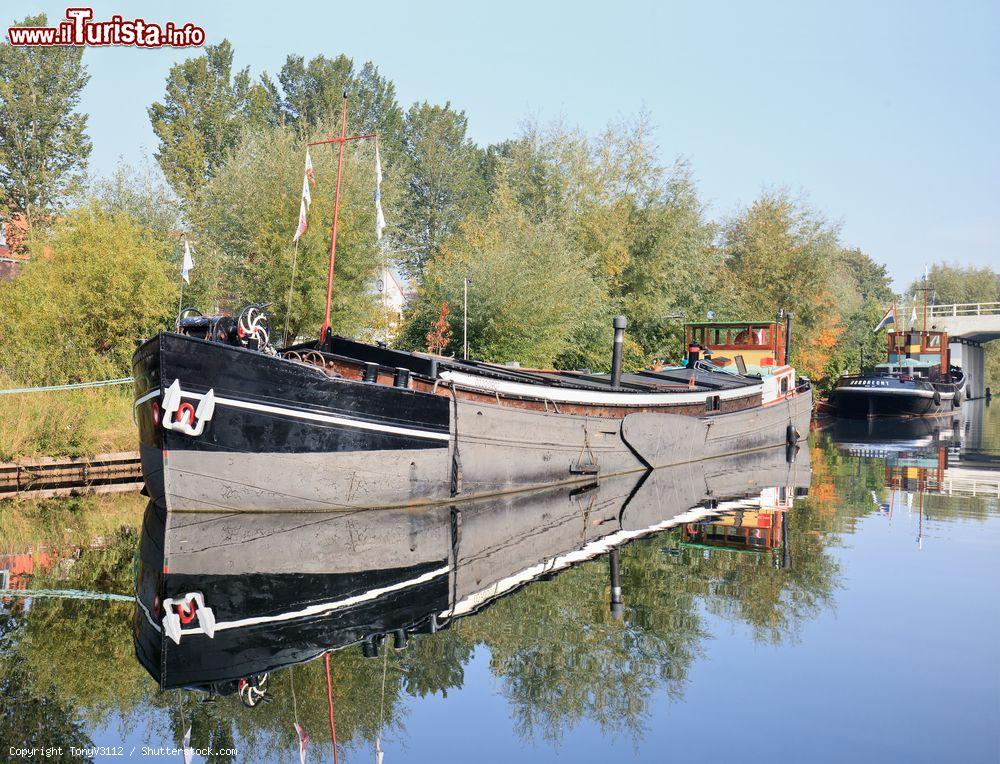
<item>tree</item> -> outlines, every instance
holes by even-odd
[[[81,181],[92,148],[86,133],[87,116],[76,112],[81,92],[89,77],[82,62],[83,48],[63,46],[47,47],[17,47],[2,43],[0,47],[0,195],[0,214],[20,213],[26,216],[30,224],[57,209]],[[16,22],[16,26],[46,26],[46,16],[41,14]]]
[[[137,338],[148,337],[169,323],[176,307],[177,287],[167,275],[165,242],[122,213],[108,213],[95,204],[74,212],[53,226],[50,238],[32,240],[32,256],[18,279],[0,286],[0,372],[27,383],[52,384],[127,375]]]
[[[203,55],[174,65],[168,74],[164,101],[152,104],[148,111],[153,130],[161,142],[156,157],[170,185],[188,203],[204,183],[212,178],[247,126],[261,127],[277,120],[277,95],[273,84],[265,77],[258,83],[252,83],[248,68],[232,74],[233,48],[227,39],[218,44],[206,47]]]
[[[483,360],[499,362],[515,359],[529,365],[548,366],[571,345],[573,334],[587,317],[603,312],[602,292],[592,279],[589,264],[571,244],[559,227],[550,221],[533,222],[513,198],[506,181],[497,188],[486,216],[469,218],[427,264],[416,301],[411,308],[403,339],[412,347],[419,347],[429,326],[436,319],[441,303],[462,304],[463,277],[470,277],[468,335],[470,353]]]
[[[283,94],[282,109],[284,121],[308,132],[323,124],[340,127],[342,93],[346,90],[349,96],[348,123],[350,131],[364,134],[379,133],[384,158],[390,163],[397,158],[400,150],[403,113],[396,100],[394,83],[380,75],[376,66],[371,62],[366,62],[360,71],[355,71],[352,60],[341,54],[333,60],[319,54],[307,63],[302,56],[289,55],[278,76]]]
[[[866,368],[884,360],[886,345],[885,333],[872,331],[894,298],[886,267],[877,263],[860,249],[844,249],[839,255],[835,263],[833,290],[840,315],[840,323],[843,330],[826,364],[823,375],[830,383],[845,372],[858,372],[863,359]]]
[[[962,266],[944,263],[936,263],[928,269],[928,285],[931,290],[928,299],[934,298],[936,304],[953,304],[991,302],[1000,301],[1000,274],[988,267]],[[906,294],[912,301],[923,302],[923,293],[917,291],[924,286],[923,279],[917,279],[908,286]]]
[[[842,330],[836,304],[834,285],[835,265],[841,251],[837,229],[809,206],[793,199],[785,190],[765,193],[751,205],[724,225],[723,246],[726,257],[728,287],[732,289],[728,300],[734,307],[732,318],[756,320],[772,317],[779,308],[793,311],[795,318],[794,364],[802,371],[815,377],[821,377]]]
[[[438,319],[434,323],[426,336],[427,352],[442,355],[452,339],[452,332],[448,318],[449,308],[447,301],[442,303]]]
[[[448,102],[442,107],[423,102],[412,106],[407,113],[403,130],[404,172],[408,178],[402,213],[402,227],[405,232],[404,246],[414,252],[409,259],[410,273],[419,277],[424,263],[431,256],[439,252],[444,241],[468,214],[484,209],[486,200],[485,183],[481,171],[483,153],[467,136],[467,119],[464,112],[454,110]]]

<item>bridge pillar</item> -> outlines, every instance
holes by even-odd
[[[951,362],[955,365],[960,366],[968,377],[966,392],[966,398],[982,398],[985,393],[985,383],[984,379],[985,367],[985,352],[983,347],[977,343],[962,342],[950,344]]]

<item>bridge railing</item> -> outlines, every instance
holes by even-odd
[[[927,305],[927,317],[959,317],[1000,315],[1000,302],[983,302],[981,303],[970,303],[943,305]],[[915,307],[918,317],[922,315],[923,305],[913,305],[897,306],[897,315],[906,317]]]

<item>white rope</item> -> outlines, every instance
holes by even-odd
[[[125,595],[90,591],[76,590],[43,589],[35,590],[22,590],[0,589],[0,597],[47,598],[80,599],[132,602],[136,599],[134,595]]]
[[[67,384],[63,385],[45,386],[25,388],[5,389],[0,390],[0,395],[5,394],[17,394],[66,390],[119,385],[128,384],[134,380],[133,376],[132,377],[122,378],[89,382]]]

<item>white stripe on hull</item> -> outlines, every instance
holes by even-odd
[[[728,390],[689,393],[673,392],[651,393],[610,392],[572,389],[497,380],[461,372],[447,371],[440,374],[442,380],[454,383],[457,387],[515,397],[549,401],[557,403],[634,406],[666,406],[699,403],[704,404],[707,398],[717,396],[722,400],[726,400],[762,394],[763,385],[751,385]]]
[[[402,435],[409,437],[448,442],[451,436],[447,433],[440,433],[341,417],[305,410],[241,400],[215,395],[215,405],[267,413],[335,425],[386,433]],[[204,394],[181,390],[182,398],[200,400],[204,398]],[[160,390],[153,390],[135,401],[134,407],[158,395]]]

